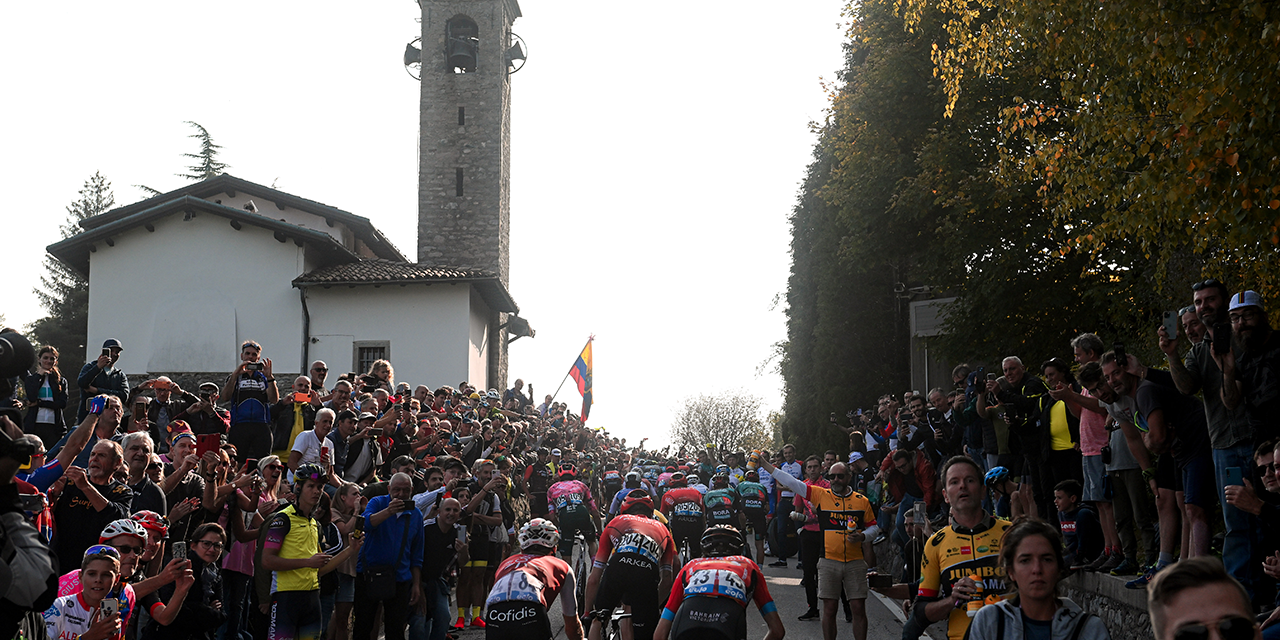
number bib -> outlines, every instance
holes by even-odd
[[[740,602],[747,602],[746,586],[742,577],[732,571],[712,569],[701,569],[692,573],[684,589],[685,598],[700,595],[717,595],[732,598]]]
[[[656,542],[647,536],[636,532],[631,532],[624,535],[615,546],[613,554],[625,553],[639,555],[657,565],[659,561],[660,550]]]
[[[694,517],[698,517],[702,516],[703,511],[701,503],[691,502],[682,502],[674,505],[673,510],[673,515],[677,516]]]
[[[573,513],[577,513],[583,510],[583,496],[579,493],[569,493],[556,497],[556,506],[557,510],[567,511]]]
[[[485,605],[490,606],[500,602],[514,601],[542,603],[542,592],[544,585],[538,578],[523,571],[515,571],[497,579],[489,595]]]

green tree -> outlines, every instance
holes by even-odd
[[[185,121],[197,131],[187,137],[198,139],[200,143],[200,150],[196,153],[186,153],[182,156],[198,162],[186,168],[187,173],[181,173],[176,175],[192,180],[203,180],[214,177],[224,172],[230,166],[217,160],[221,146],[214,143],[210,134],[206,128],[194,121]]]
[[[69,381],[73,381],[84,361],[88,317],[89,285],[87,278],[50,255],[45,255],[45,274],[41,276],[41,286],[33,290],[47,315],[34,321],[29,327],[34,340],[40,344],[56,346],[60,353],[60,368]],[[60,228],[62,238],[71,237],[80,231],[79,221],[109,211],[115,204],[111,183],[96,171],[78,193],[78,199],[66,207],[67,220]]]

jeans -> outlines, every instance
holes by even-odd
[[[905,513],[911,509],[915,502],[923,500],[923,498],[904,493],[896,513],[894,529],[891,535],[891,540],[901,548],[906,548],[908,540],[904,526]]]
[[[1223,546],[1223,561],[1225,569],[1242,584],[1251,595],[1259,578],[1258,563],[1253,561],[1253,550],[1259,543],[1256,532],[1261,528],[1256,517],[1228,504],[1225,498],[1226,468],[1238,467],[1246,479],[1252,476],[1253,461],[1251,445],[1247,443],[1224,449],[1212,449],[1212,455],[1220,502],[1222,507],[1226,531]]]
[[[236,571],[223,569],[222,574],[224,609],[227,615],[225,626],[224,640],[251,640],[249,629],[250,590],[252,585],[253,577]]]
[[[792,498],[779,496],[778,502],[773,523],[775,528],[775,538],[778,544],[772,548],[779,561],[785,561],[796,552],[795,548],[798,541],[795,531],[795,523],[790,517],[793,507]]]

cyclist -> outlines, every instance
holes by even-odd
[[[550,518],[560,529],[559,552],[561,557],[568,557],[571,552],[574,538],[577,533],[582,533],[590,547],[590,552],[594,556],[596,549],[596,532],[600,530],[600,516],[593,496],[587,485],[576,479],[576,470],[573,464],[566,461],[560,465],[557,482],[548,489],[548,501],[551,509]]]
[[[670,479],[670,487],[663,495],[660,511],[670,520],[670,529],[677,549],[683,549],[686,542],[689,553],[685,560],[697,557],[700,550],[698,541],[705,528],[704,510],[701,493],[695,488],[687,487],[684,472],[675,472]]]
[[[611,462],[605,465],[602,479],[603,485],[603,495],[612,498],[621,492],[624,487],[624,478],[616,463]],[[638,473],[636,478],[637,484],[639,480]]]
[[[602,533],[587,584],[585,610],[611,612],[621,604],[629,605],[632,615],[633,638],[647,639],[652,637],[660,604],[660,594],[665,593],[671,582],[675,545],[667,528],[653,518],[654,508],[651,497],[643,489],[633,489],[623,502],[620,515],[612,520]],[[599,640],[602,630],[602,622],[598,619],[591,624],[590,637]]]
[[[741,499],[741,513],[747,524],[747,528],[753,532],[756,553],[755,558],[764,559],[764,539],[767,529],[767,515],[769,507],[769,500],[767,491],[761,482],[758,471],[752,469],[745,472],[744,478],[736,487]]]
[[[574,592],[577,578],[567,563],[553,555],[561,538],[557,527],[548,520],[536,518],[521,526],[518,536],[521,553],[507,558],[497,568],[493,587],[486,600],[486,640],[550,640],[553,636],[547,610],[559,595],[566,636],[571,640],[582,640],[583,632],[577,613]]]
[[[1001,465],[991,469],[986,473],[984,482],[986,487],[991,490],[994,495],[994,511],[997,516],[1007,518],[1011,517],[1011,511],[1016,511],[1021,516],[1021,504],[1018,498],[1018,485],[1010,476],[1009,470]]]
[[[628,494],[632,491],[638,489],[643,490],[641,477],[639,473],[635,471],[631,471],[626,475],[624,487],[620,490],[615,492],[612,497],[609,512],[610,516],[615,516],[621,513],[621,505]]]
[[[765,640],[780,640],[785,633],[777,608],[770,595],[763,575],[756,563],[740,555],[744,541],[737,530],[727,525],[713,525],[700,536],[703,558],[691,561],[682,568],[673,585],[652,640],[745,640],[747,636],[747,620],[745,608],[750,601],[754,600],[768,628]]]
[[[712,476],[712,488],[704,495],[703,499],[706,510],[706,519],[708,526],[718,524],[728,524],[740,530],[745,529],[741,516],[741,499],[737,490],[730,486],[730,477],[727,471]]]

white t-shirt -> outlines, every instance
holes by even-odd
[[[327,462],[328,468],[332,468],[334,457],[334,449],[331,443],[326,440],[323,444],[317,436],[314,430],[306,430],[299,434],[295,440],[292,450],[301,453],[301,459],[299,464],[314,463],[323,465]],[[323,464],[321,460],[322,446],[327,449]],[[292,471],[289,475],[288,481],[293,483],[293,476]]]

